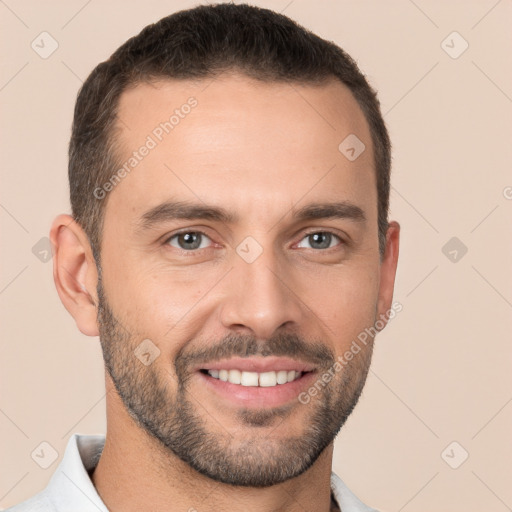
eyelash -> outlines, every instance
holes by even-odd
[[[300,239],[299,243],[309,236],[316,234],[328,234],[335,237],[340,241],[337,245],[323,249],[315,249],[311,248],[310,250],[320,253],[321,252],[325,253],[344,245],[346,245],[346,241],[338,234],[332,231],[326,230],[313,230],[313,231],[305,233],[303,237]],[[170,241],[178,236],[191,233],[200,234],[213,242],[207,233],[199,229],[191,230],[190,229],[175,233],[165,239],[163,245],[170,245]],[[170,246],[174,249],[189,256],[193,256],[206,249],[211,249],[211,247],[203,248],[199,249],[185,250],[178,247]]]

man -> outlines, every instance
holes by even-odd
[[[11,511],[268,511],[369,511],[331,471],[334,438],[358,401],[369,369],[375,333],[383,328],[390,315],[399,244],[399,223],[388,222],[390,143],[375,94],[351,58],[338,47],[315,36],[280,14],[246,5],[220,4],[179,12],[145,28],[94,69],[78,94],[70,147],[69,176],[73,216],[61,215],[53,222],[54,276],[59,296],[83,334],[100,337],[106,367],[107,437],[74,435],[47,489]]]

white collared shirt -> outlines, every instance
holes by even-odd
[[[46,488],[26,501],[9,508],[4,512],[109,512],[96,490],[89,476],[88,471],[95,467],[103,448],[105,441],[105,435],[89,435],[73,434],[69,440],[62,460],[55,471]],[[331,488],[342,512],[378,512],[363,504],[345,485],[338,476],[332,473],[331,480]]]

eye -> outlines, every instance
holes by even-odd
[[[192,251],[198,249],[202,249],[208,247],[208,245],[205,241],[211,241],[207,235],[202,232],[198,231],[187,231],[185,232],[178,233],[170,237],[166,242],[168,244],[179,249],[187,251]]]
[[[330,232],[315,232],[307,235],[302,239],[307,241],[312,249],[328,249],[337,245],[341,242],[343,242],[340,237]],[[298,247],[304,247],[301,240]],[[338,243],[331,244],[336,241],[337,239]]]

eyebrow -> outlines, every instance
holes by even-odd
[[[196,220],[200,219],[220,222],[227,224],[236,224],[239,220],[238,215],[221,207],[183,201],[167,201],[152,208],[144,213],[137,222],[138,230],[148,230],[162,223],[174,220]],[[365,212],[358,206],[348,201],[340,202],[314,203],[305,206],[296,211],[292,208],[293,218],[298,221],[326,219],[345,219],[357,222],[366,222]]]

